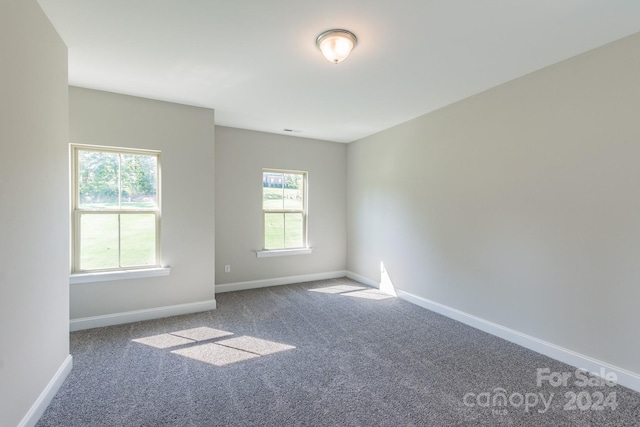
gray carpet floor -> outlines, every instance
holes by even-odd
[[[640,394],[620,386],[578,386],[574,368],[411,304],[397,298],[387,297],[346,278],[216,295],[218,310],[195,314],[76,332],[70,334],[74,368],[40,420],[37,426],[460,426],[465,425],[512,426],[640,426]],[[565,385],[553,386],[548,380],[537,385],[537,368],[572,375]]]

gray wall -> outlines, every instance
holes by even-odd
[[[324,141],[305,139],[225,127],[216,127],[216,285],[254,280],[260,280],[344,270],[346,266],[346,168],[346,145]],[[313,248],[313,254],[281,257],[257,258],[254,251],[262,249],[262,168],[272,168],[309,171],[308,205],[309,211],[308,229],[309,243]],[[231,265],[231,273],[224,273],[224,265]]]
[[[15,426],[22,420],[69,355],[68,290],[69,241],[68,210],[68,128],[67,49],[35,1],[11,0],[0,2],[0,142],[2,149],[0,157],[0,286],[2,293],[0,300],[0,425]]]
[[[91,283],[73,284],[70,290],[71,319],[210,300],[214,298],[214,116],[213,110],[72,87],[70,91],[70,141],[74,143],[161,150],[162,198],[161,242],[163,263],[172,267],[171,276]]]
[[[397,288],[640,374],[640,341],[638,337],[640,284],[640,125],[640,33],[490,90],[348,145],[348,270],[379,281],[381,260]]]

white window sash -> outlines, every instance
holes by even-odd
[[[265,209],[263,206],[262,213],[262,235],[263,243],[261,252],[290,250],[303,249],[308,248],[308,225],[307,221],[308,213],[307,201],[308,187],[308,173],[304,171],[285,170],[273,169],[263,169],[262,179],[264,184],[264,173],[274,173],[286,175],[301,175],[303,184],[302,196],[303,198],[303,209]],[[287,247],[268,249],[266,247],[266,213],[279,213],[283,214],[290,213],[298,213],[302,215],[302,246],[289,248]],[[286,222],[284,226],[286,227]]]
[[[71,144],[72,154],[71,158],[72,178],[72,204],[73,208],[72,223],[72,274],[80,274],[149,269],[156,269],[161,267],[161,193],[161,156],[159,151],[138,149]],[[157,158],[156,165],[156,208],[120,208],[116,209],[104,208],[88,209],[79,207],[78,151],[107,152],[117,154],[153,156]],[[155,263],[149,265],[125,267],[120,266],[113,268],[84,270],[80,269],[81,249],[81,216],[93,214],[115,214],[120,215],[155,214]],[[118,227],[118,263],[121,263],[121,254],[120,227]]]

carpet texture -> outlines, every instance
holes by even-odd
[[[216,296],[219,309],[196,314],[76,332],[70,334],[74,368],[36,426],[50,426],[404,426],[640,426],[640,394],[619,386],[598,383],[596,378],[584,376],[574,368],[442,316],[342,278],[302,284],[220,294]]]

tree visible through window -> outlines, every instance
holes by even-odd
[[[265,170],[263,172],[263,212],[264,238],[263,249],[268,250],[305,248],[307,243],[306,224],[307,220],[306,203],[306,186],[307,176],[306,172],[275,170]]]
[[[159,266],[159,230],[160,214],[159,185],[159,152],[83,146],[73,146],[73,170],[74,184],[73,205],[74,209],[73,264],[73,272],[106,271]]]

